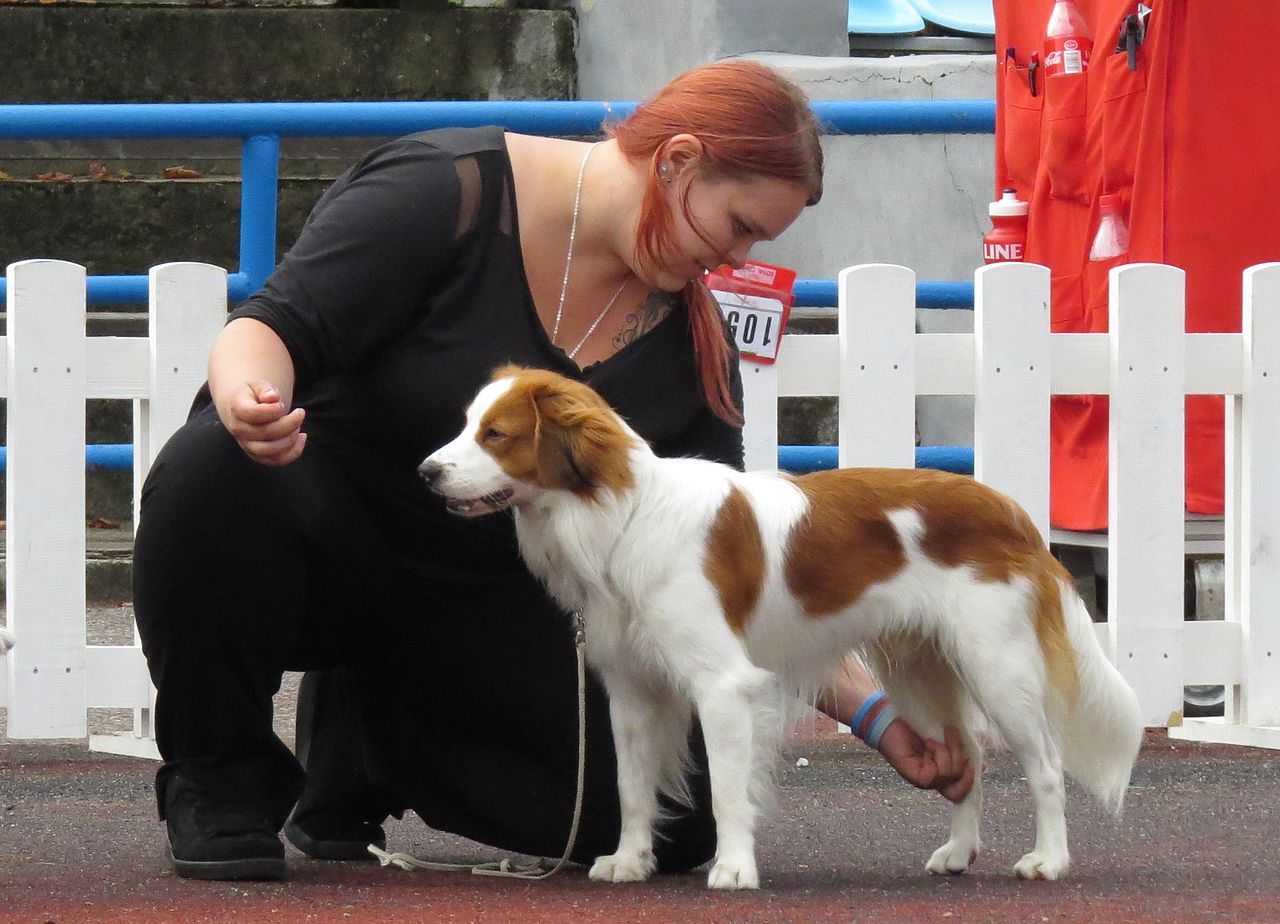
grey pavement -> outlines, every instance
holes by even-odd
[[[909,788],[876,754],[817,718],[796,725],[781,763],[778,809],[760,834],[761,891],[721,895],[704,890],[704,873],[665,877],[644,885],[613,886],[594,883],[576,866],[543,883],[483,879],[463,873],[406,873],[369,864],[318,863],[289,849],[290,878],[282,883],[199,883],[178,879],[169,871],[151,789],[153,762],[91,753],[84,740],[22,742],[0,738],[0,922],[195,921],[797,921],[1280,921],[1280,752],[1172,741],[1161,731],[1148,732],[1122,818],[1108,817],[1072,784],[1068,816],[1074,866],[1068,878],[1056,883],[1019,883],[1009,869],[1032,842],[1032,814],[1026,786],[1016,765],[998,753],[988,769],[983,854],[968,875],[940,878],[924,873],[924,860],[945,838],[949,810],[941,798]],[[489,848],[430,830],[410,815],[387,826],[391,848],[438,860],[481,861],[501,856]],[[117,643],[130,635],[128,607],[94,608],[92,642]],[[277,728],[289,741],[296,676],[290,676],[277,701]],[[124,730],[129,715],[109,710],[93,715],[93,731]]]

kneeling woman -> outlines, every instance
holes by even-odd
[[[719,264],[743,262],[754,243],[780,235],[821,193],[822,160],[817,127],[802,93],[764,65],[738,61],[709,65],[681,75],[595,144],[480,128],[427,131],[380,146],[340,177],[319,201],[297,241],[261,290],[233,312],[210,357],[209,381],[189,420],[161,452],[145,485],[135,554],[135,607],[157,698],[158,801],[178,875],[200,878],[280,878],[285,871],[280,831],[313,858],[364,859],[387,817],[412,809],[430,826],[515,852],[558,857],[565,848],[577,784],[577,688],[571,625],[520,563],[509,517],[453,518],[416,477],[417,462],[459,430],[467,402],[494,367],[507,363],[548,368],[590,382],[662,455],[692,454],[741,465],[740,388],[734,354],[702,275]],[[614,848],[619,821],[607,703],[594,679],[587,687],[585,807],[573,858],[586,862]],[[967,786],[957,745],[924,742],[900,721],[877,723],[882,751],[908,780],[955,795]],[[657,859],[662,870],[688,869],[710,858],[715,830],[701,763],[694,773],[694,805],[675,808]],[[299,712],[297,759],[272,731],[272,700],[285,670],[306,670]],[[874,687],[862,673],[823,701],[846,721]]]

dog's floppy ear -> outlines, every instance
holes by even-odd
[[[631,486],[633,482],[627,454],[633,439],[620,425],[618,419],[597,395],[584,386],[564,381],[545,384],[531,393],[536,417],[535,441],[539,483],[549,489],[565,489],[581,495],[588,495],[600,488],[615,490]]]

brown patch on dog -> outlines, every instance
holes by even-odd
[[[751,504],[741,490],[734,486],[730,490],[719,510],[709,532],[703,566],[705,575],[718,592],[727,622],[736,635],[744,635],[751,615],[756,607],[763,589],[765,565],[765,553],[759,525]]]
[[[1028,578],[1034,589],[1037,637],[1052,685],[1071,703],[1079,692],[1075,653],[1066,630],[1061,588],[1074,586],[1069,574],[1050,552],[1029,515],[1008,497],[967,477],[940,477],[925,493],[928,502],[918,505],[925,528],[921,549],[933,560],[945,566],[967,565],[975,569],[981,581],[1006,582],[1018,575]]]
[[[549,489],[564,489],[588,498],[600,490],[620,491],[634,485],[628,455],[635,440],[604,400],[588,386],[550,371],[505,367],[494,373],[494,379],[512,377],[512,387],[494,403],[478,424],[476,439],[513,478]]]
[[[886,514],[899,509],[917,510],[924,526],[920,541],[923,554],[944,567],[969,566],[982,581],[1005,582],[1024,575],[1033,585],[1036,635],[1053,685],[1071,702],[1078,688],[1075,655],[1066,631],[1061,592],[1062,583],[1071,586],[1069,575],[1048,550],[1029,516],[1007,497],[967,477],[929,470],[845,469],[804,476],[793,480],[809,500],[809,510],[790,536],[786,557],[786,581],[810,617],[823,617],[854,604],[871,585],[894,576],[906,563],[900,536]]]
[[[808,500],[808,509],[789,535],[784,563],[784,574],[787,586],[809,616],[817,618],[839,612],[855,603],[870,586],[894,576],[907,562],[898,534],[885,512],[899,505],[898,496],[887,497],[877,478],[867,470],[844,469],[810,474],[792,480]]]

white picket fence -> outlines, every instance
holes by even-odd
[[[7,268],[7,324],[3,376],[7,409],[6,615],[17,644],[0,662],[0,705],[6,706],[9,738],[73,738],[86,736],[88,707],[136,709],[135,736],[103,749],[154,755],[149,731],[152,690],[139,646],[91,646],[86,643],[85,399],[122,399],[134,402],[134,502],[155,452],[186,417],[195,392],[205,379],[208,350],[226,317],[226,271],[213,266],[185,263],[160,265],[150,271],[149,336],[127,338],[86,336],[86,272],[82,266],[54,260],[29,260]]]
[[[778,396],[838,395],[841,466],[911,466],[914,461],[916,395],[975,396],[975,475],[1019,500],[1048,536],[1049,394],[1111,394],[1108,622],[1097,626],[1105,646],[1139,694],[1146,722],[1176,736],[1280,748],[1280,492],[1267,492],[1267,475],[1280,470],[1280,414],[1280,263],[1251,268],[1244,275],[1244,334],[1184,334],[1183,272],[1163,265],[1130,265],[1111,271],[1111,333],[1058,335],[1049,333],[1049,271],[1031,264],[997,264],[976,272],[974,334],[916,334],[913,272],[901,266],[855,266],[839,274],[839,334],[786,337],[776,366],[745,363],[748,467],[776,465]],[[225,273],[216,267],[174,263],[152,269],[149,338],[85,338],[84,269],[55,261],[30,261],[9,266],[6,387],[9,415],[7,612],[19,645],[0,659],[0,704],[8,706],[8,734],[16,738],[83,737],[88,707],[132,707],[138,716],[132,739],[94,738],[94,747],[125,753],[155,754],[149,735],[152,694],[139,648],[86,645],[84,579],[84,399],[121,398],[135,401],[135,483],[139,484],[155,450],[181,422],[204,375],[207,349],[225,317]],[[1227,620],[1219,622],[1183,622],[1183,395],[1228,395]],[[1184,684],[1224,684],[1229,692],[1224,720],[1181,720]]]
[[[997,264],[977,270],[973,334],[916,334],[913,271],[899,266],[865,265],[844,270],[839,277],[839,334],[785,337],[776,366],[745,364],[748,468],[770,467],[776,458],[777,396],[837,395],[840,466],[912,466],[914,457],[916,395],[974,395],[975,477],[1017,499],[1049,536],[1049,407],[1051,394],[1110,394],[1110,478],[1108,546],[1108,622],[1097,626],[1105,647],[1139,695],[1145,721],[1180,737],[1280,748],[1280,492],[1268,489],[1280,465],[1280,263],[1253,267],[1244,273],[1244,334],[1184,334],[1184,273],[1173,267],[1140,263],[1117,268],[1110,275],[1110,334],[1050,334],[1050,271],[1032,264]],[[1226,549],[1227,619],[1184,623],[1184,400],[1186,394],[1228,395]],[[1182,720],[1184,684],[1224,684],[1228,693],[1224,720]]]

